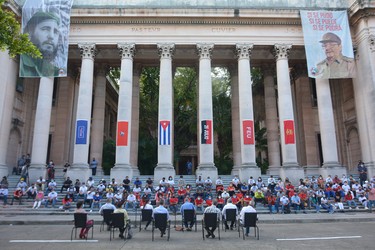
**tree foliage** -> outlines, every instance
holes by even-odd
[[[42,56],[40,52],[37,48],[29,39],[28,34],[20,34],[20,25],[15,16],[12,12],[5,10],[4,4],[5,0],[0,0],[0,50],[3,51],[8,50],[9,56],[14,57],[20,54],[25,54],[29,55],[33,57],[41,58]]]

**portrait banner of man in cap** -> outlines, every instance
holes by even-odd
[[[19,77],[63,77],[67,75],[67,64],[69,41],[68,43],[70,24],[70,11],[73,1],[71,0],[26,0],[22,8],[22,27],[23,33],[27,33],[31,41],[40,51],[42,55],[42,58],[36,58],[26,55],[21,55],[20,60],[20,66]]]
[[[356,67],[347,15],[346,11],[325,11],[300,11],[302,23],[307,61],[308,73],[309,77],[325,79],[352,78],[355,77],[356,71]]]

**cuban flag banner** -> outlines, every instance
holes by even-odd
[[[159,145],[170,145],[171,143],[171,126],[170,121],[162,120],[164,121],[160,121],[159,132]]]

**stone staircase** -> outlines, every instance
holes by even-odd
[[[41,206],[38,210],[32,209],[34,201],[31,199],[27,199],[25,195],[21,205],[19,205],[17,200],[15,200],[13,205],[9,205],[10,203],[20,177],[19,175],[12,175],[8,176],[9,185],[8,206],[5,208],[0,208],[0,214],[6,214],[10,216],[15,215],[21,215],[25,214],[32,215],[63,215],[65,214],[70,215],[74,212],[75,202],[69,212],[65,212],[58,207],[62,206],[61,201],[67,192],[60,193],[61,186],[64,181],[62,169],[56,169],[55,178],[57,185],[58,201],[55,208],[50,207],[45,208],[42,202]],[[186,184],[191,184],[193,194],[195,191],[195,187],[196,175],[183,175]],[[98,185],[100,180],[105,180],[108,184],[110,181],[110,177],[100,174],[93,177],[96,186]],[[268,214],[269,212],[268,207],[258,204],[256,208],[258,213],[263,214]],[[234,177],[230,175],[220,175],[223,181],[226,188]],[[345,212],[355,211],[356,212],[367,212],[361,205],[359,210],[354,209],[350,210],[344,202]],[[139,178],[142,182],[143,187],[149,177],[153,179],[153,175],[142,175]],[[139,209],[135,210],[131,209],[128,211],[130,215],[139,214]],[[180,176],[176,174],[175,179],[175,190],[177,190],[177,183]],[[308,213],[316,213],[314,208],[305,210]],[[265,175],[261,175],[262,179],[266,182],[269,176]],[[95,208],[91,213],[98,214],[98,208]],[[159,181],[154,181],[154,187],[157,186]],[[213,197],[216,197],[215,190],[213,190]],[[321,209],[321,212],[325,213],[325,210]],[[134,176],[132,183],[133,182],[137,176]],[[89,211],[90,207],[85,209]],[[274,178],[278,178],[278,176],[274,176]],[[76,180],[72,180],[74,184]],[[179,207],[177,213],[179,215]],[[29,181],[31,184],[33,181]],[[294,211],[292,208],[292,214]]]

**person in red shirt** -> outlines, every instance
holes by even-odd
[[[212,200],[211,196],[208,196],[208,197],[205,201],[206,206],[211,206],[212,204]]]
[[[217,209],[218,207],[221,211],[224,206],[225,201],[221,196],[220,194],[217,199]]]
[[[270,214],[274,213],[275,209],[274,210],[276,203],[276,198],[274,194],[272,194],[267,197],[267,202],[270,213]]]
[[[204,201],[201,196],[198,196],[195,200],[194,202],[196,207],[197,212],[199,207],[200,209],[203,213],[203,201]]]
[[[178,203],[183,203],[185,198],[187,194],[187,193],[186,189],[182,186],[181,185],[178,191],[177,190],[178,199]]]
[[[18,188],[14,191],[13,195],[13,199],[12,197],[11,204],[9,205],[13,205],[14,199],[19,200],[19,205],[23,204],[22,203],[22,199],[23,193],[21,189],[22,188]]]
[[[175,214],[176,214],[177,210],[177,208],[178,198],[173,195],[175,194],[172,194],[169,199],[169,207],[171,211]]]
[[[227,189],[228,194],[229,192],[230,197],[232,197],[235,192],[235,188],[232,183],[230,183]]]

